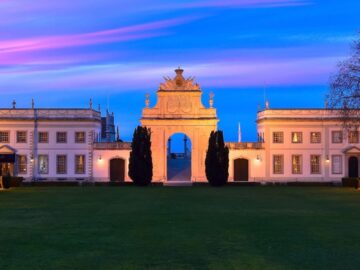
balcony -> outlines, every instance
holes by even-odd
[[[237,150],[244,150],[249,149],[253,150],[260,149],[264,149],[264,144],[260,142],[229,142],[224,144],[230,149]]]

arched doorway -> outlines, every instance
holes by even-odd
[[[168,140],[167,151],[167,181],[191,181],[191,141],[189,137],[183,133],[176,133],[171,136]]]
[[[234,160],[234,181],[248,181],[249,179],[249,162],[247,159],[239,158]]]
[[[112,181],[123,182],[125,178],[125,160],[120,158],[115,158],[110,160],[110,181]]]
[[[349,177],[357,177],[359,176],[358,171],[358,158],[354,156],[353,156],[349,158],[348,165],[349,173]]]

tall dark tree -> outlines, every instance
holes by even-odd
[[[129,163],[129,176],[135,184],[141,186],[145,186],[150,184],[152,180],[152,171],[153,167],[152,163],[151,144],[151,130],[146,127],[138,126],[134,132],[132,141],[131,145],[131,149]]]
[[[212,131],[210,135],[209,140],[208,148],[206,156],[205,163],[206,176],[210,185],[215,186],[222,186],[226,184],[228,180],[229,155],[229,148],[224,144],[223,132],[219,130],[220,131]]]
[[[351,57],[339,63],[337,73],[331,77],[330,90],[327,96],[327,100],[328,108],[335,109],[339,113],[343,120],[343,125],[346,130],[355,130],[359,128],[360,124],[360,49],[360,31],[359,33],[359,37],[353,44],[352,53]]]

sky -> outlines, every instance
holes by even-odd
[[[156,91],[164,76],[174,76],[174,69],[179,66],[184,69],[184,76],[194,76],[203,90],[203,102],[207,107],[210,90],[215,93],[214,102],[220,120],[218,128],[223,129],[226,141],[237,141],[237,126],[240,121],[243,141],[256,141],[256,114],[258,106],[264,107],[265,100],[269,100],[270,108],[323,108],[330,76],[336,72],[337,63],[350,55],[351,42],[360,35],[360,0],[339,1],[329,0],[178,0],[63,0],[59,1],[39,0],[0,0],[0,107],[10,107],[13,100],[17,101],[17,107],[30,107],[34,97],[36,107],[88,107],[90,97],[97,108],[99,103],[103,111],[107,108],[115,113],[115,121],[119,128],[121,138],[127,141],[131,140],[133,130],[139,123],[146,93],[151,93],[151,106],[156,104]]]

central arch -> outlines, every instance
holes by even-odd
[[[169,137],[176,133],[182,133],[187,135],[192,144],[191,159],[191,181],[206,181],[205,170],[205,159],[209,135],[212,131],[217,129],[218,119],[216,113],[216,109],[212,107],[214,98],[210,96],[209,103],[210,107],[206,108],[201,101],[202,92],[199,85],[195,83],[193,78],[184,79],[183,74],[183,69],[175,69],[176,75],[173,79],[165,76],[165,82],[160,84],[157,94],[157,102],[154,107],[150,107],[150,99],[148,94],[145,101],[146,106],[142,113],[141,124],[151,129],[151,145],[153,164],[153,181],[168,182],[167,165],[167,158],[168,154],[167,147]]]
[[[169,137],[168,141],[167,150],[167,181],[191,181],[191,154],[192,150],[190,138],[184,133],[175,133]]]

